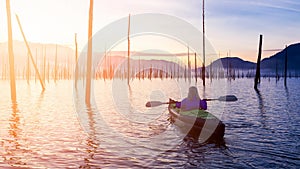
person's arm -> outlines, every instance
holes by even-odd
[[[207,104],[206,100],[200,100],[200,108],[204,110],[207,110]]]

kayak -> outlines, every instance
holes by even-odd
[[[224,134],[225,130],[225,126],[224,123],[215,116],[207,111],[206,110],[198,109],[186,111],[181,111],[179,107],[178,109],[176,106],[176,101],[169,99],[169,103],[170,103],[168,108],[170,116],[171,123],[172,123],[178,126],[187,132],[185,139],[191,139],[195,141],[201,140],[201,142],[212,142],[210,141],[216,142],[223,141]]]

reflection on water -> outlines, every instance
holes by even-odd
[[[85,164],[84,166],[80,166],[83,167],[88,167],[88,168],[92,166],[90,163],[91,160],[92,162],[95,158],[94,157],[97,151],[98,146],[99,144],[96,136],[95,121],[93,115],[94,117],[94,108],[89,104],[87,104],[86,107],[86,112],[88,116],[89,125],[89,129],[87,135],[88,133],[87,144],[87,148],[86,152],[89,153],[86,155],[88,156],[84,158]]]
[[[27,163],[22,162],[22,149],[20,143],[20,134],[22,131],[20,127],[20,122],[19,111],[17,105],[17,103],[14,99],[11,104],[11,109],[12,111],[11,116],[9,119],[9,130],[8,128],[10,138],[8,138],[5,142],[9,144],[4,146],[5,152],[4,161],[9,164],[23,165]]]
[[[253,89],[256,91],[258,99],[258,109],[260,110],[261,118],[261,122],[264,128],[266,127],[265,123],[266,119],[265,113],[265,109],[263,97],[260,92],[259,89]]]
[[[300,165],[299,161],[300,153],[300,138],[299,93],[298,88],[300,79],[289,79],[288,88],[284,88],[280,81],[276,84],[275,79],[262,79],[258,92],[253,89],[253,79],[241,79],[229,81],[213,81],[202,88],[201,82],[197,84],[201,98],[217,98],[222,95],[233,94],[240,99],[236,102],[208,102],[208,110],[220,118],[226,125],[225,136],[226,146],[219,146],[215,144],[207,144],[203,145],[181,141],[183,136],[176,126],[170,124],[166,105],[149,109],[145,107],[145,103],[150,100],[167,101],[169,97],[178,100],[186,96],[189,86],[188,82],[172,80],[153,80],[132,81],[130,89],[110,80],[94,82],[94,100],[92,105],[86,105],[75,99],[81,97],[80,93],[73,93],[72,81],[60,81],[55,84],[49,83],[46,90],[41,93],[39,84],[30,83],[29,87],[26,81],[17,81],[18,101],[12,103],[10,99],[8,81],[0,81],[1,94],[0,101],[0,126],[0,168],[15,167],[42,168],[122,168],[140,168],[144,167],[153,168],[165,168],[166,166],[176,168],[296,168]],[[75,113],[78,108],[82,108],[80,112]]]

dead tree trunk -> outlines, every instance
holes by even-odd
[[[16,16],[20,30],[22,35],[28,51],[29,55],[30,56],[35,69],[36,73],[37,74],[40,81],[40,85],[41,84],[43,90],[45,90],[45,86],[43,81],[38,70],[36,63],[34,61],[29,45],[27,41],[21,25],[20,21],[18,16],[16,14]]]
[[[87,61],[87,69],[86,86],[86,94],[85,101],[87,105],[90,105],[91,84],[92,72],[92,34],[93,16],[93,0],[90,0],[89,17],[88,34],[88,44]]]
[[[8,49],[9,57],[10,75],[10,81],[11,93],[11,97],[12,101],[16,101],[16,90],[15,75],[14,62],[13,45],[12,34],[11,17],[10,4],[10,0],[6,0],[7,19],[8,31]]]
[[[287,84],[287,63],[288,59],[287,61],[288,54],[288,50],[286,45],[285,58],[285,65],[284,78],[284,86],[288,85]]]
[[[257,86],[259,82],[260,84],[260,65],[261,57],[262,47],[262,43],[263,35],[260,35],[259,46],[259,48],[257,62],[256,72],[255,81],[254,87],[257,91]]]

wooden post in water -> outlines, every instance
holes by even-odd
[[[22,74],[23,80],[26,79],[26,64],[23,68],[23,70]]]
[[[109,54],[109,78],[111,81],[112,77],[112,66],[111,55],[111,51]]]
[[[205,10],[204,6],[205,8],[204,0],[203,1],[203,5],[202,9],[204,10],[202,10],[203,14],[202,12],[203,22],[203,63],[202,72],[202,76],[203,86],[205,86],[205,13],[204,8]]]
[[[85,101],[87,105],[90,105],[91,84],[92,72],[92,35],[93,17],[93,0],[90,0],[89,17],[88,34],[88,43],[87,60],[87,69],[86,86],[86,94]]]
[[[7,65],[5,63],[4,68],[4,80],[8,79],[7,78]]]
[[[49,84],[50,69],[50,64],[48,59],[47,70],[47,80]]]
[[[30,75],[30,57],[28,52],[27,54],[27,82],[29,85]]]
[[[46,47],[45,45],[44,51],[43,64],[43,81],[45,84],[46,78]]]
[[[77,84],[79,73],[78,66],[77,62],[78,64],[78,54],[77,39],[77,33],[75,33],[75,87],[77,90]]]
[[[38,62],[37,55],[37,49],[36,47],[35,54],[35,59],[36,65],[38,63],[37,60]],[[37,73],[35,73],[35,82],[36,84],[37,77]]]
[[[140,59],[140,55],[139,57],[139,61],[138,74],[138,78],[140,81],[140,75],[141,77],[140,72],[141,72],[140,65],[141,60]]]
[[[278,67],[278,63],[276,58],[275,72],[275,76],[276,82],[279,80]]]
[[[285,69],[284,74],[284,85],[286,88],[287,82],[287,65],[288,57],[287,59],[288,55],[288,49],[286,45],[285,52],[285,67],[284,71]]]
[[[184,73],[184,78],[186,82],[187,74],[186,70],[186,66],[185,64]]]
[[[212,63],[211,61],[210,66],[210,74],[209,72],[210,76],[209,75],[210,78],[211,83],[212,82],[213,76]]]
[[[37,74],[40,81],[40,83],[42,87],[43,90],[45,90],[45,87],[44,82],[43,82],[38,70],[36,63],[34,61],[29,45],[27,41],[24,33],[22,29],[22,28],[18,15],[16,15],[16,16],[20,30],[21,32],[25,43],[30,57],[31,57],[31,60],[34,66],[36,73]]]
[[[56,45],[55,55],[55,59],[54,72],[54,81],[56,84],[57,78],[57,43]]]
[[[10,81],[11,95],[11,99],[12,101],[16,101],[16,90],[15,75],[14,62],[13,45],[12,34],[11,17],[10,4],[10,0],[6,0],[7,19],[8,31],[8,49],[9,57],[10,75]]]
[[[179,81],[180,76],[180,72],[179,67],[180,62],[178,60],[177,65],[177,80]]]
[[[2,80],[4,80],[4,75],[5,69],[4,56],[3,54],[2,63]]]
[[[263,35],[260,35],[259,46],[259,48],[257,62],[256,70],[255,81],[254,87],[257,91],[257,86],[259,82],[260,84],[260,65],[261,57],[262,49],[262,45]]]
[[[68,54],[68,58],[67,56],[68,60],[67,65],[67,79],[70,80],[70,68],[71,64],[70,57]]]
[[[173,62],[173,76],[175,80],[176,76],[176,64],[175,66],[176,62]]]
[[[103,73],[103,78],[105,82],[107,75],[106,71],[107,65],[106,56],[107,58],[106,54],[107,56],[107,52],[105,48],[104,60]]]
[[[130,36],[129,38],[130,34],[130,15],[129,13],[128,24],[128,72],[127,83],[129,86],[130,78]]]
[[[188,72],[187,76],[188,74],[188,80],[190,84],[191,81],[191,67],[190,63],[189,50],[189,45],[188,48]]]
[[[75,61],[76,71],[77,69],[78,55],[78,48],[77,37],[77,33],[75,33]],[[75,74],[76,74],[75,77],[76,75],[76,80],[78,75],[77,72],[77,70]]]
[[[226,74],[228,80],[229,78],[229,55],[227,51],[227,59],[226,57],[227,61],[226,63],[227,65],[226,64],[227,69],[227,76]]]
[[[196,52],[195,53],[195,80],[197,84],[197,65]]]
[[[150,66],[148,78],[151,80],[152,76],[152,63]]]

